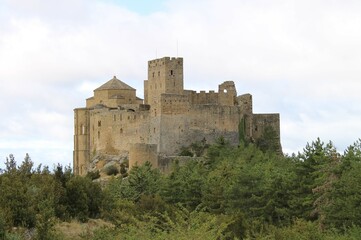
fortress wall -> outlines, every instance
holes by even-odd
[[[205,139],[207,143],[213,144],[215,140],[222,136],[231,142],[231,144],[236,145],[239,143],[238,127],[239,119],[239,109],[235,106],[226,106],[204,105],[194,105],[187,114],[169,115],[162,115],[161,124],[161,131],[160,152],[169,155],[180,152],[179,151],[182,146],[189,146],[191,143]]]
[[[196,93],[194,90],[191,95],[192,104],[218,104],[218,97],[219,99],[218,93],[217,93],[213,91],[209,91],[208,93],[204,91],[200,91],[200,93]]]
[[[238,106],[239,105],[240,107],[240,111],[244,114],[252,114],[253,112],[253,104],[252,95],[250,94],[244,94],[237,97]]]
[[[83,108],[74,109],[74,141],[73,164],[75,174],[84,175],[86,172],[86,168],[89,161],[89,113],[87,109]]]
[[[280,117],[278,113],[276,114],[253,114],[253,139],[257,139],[261,138],[266,127],[272,127],[276,134],[278,134],[274,137],[280,139]]]
[[[149,93],[148,90],[149,92],[148,88],[149,88],[148,84],[148,80],[144,80],[144,104],[149,104],[149,95],[148,95]]]
[[[220,105],[224,105],[233,106],[238,104],[237,101],[236,96],[237,94],[235,86],[233,81],[226,81],[219,85],[218,92],[212,91],[207,92],[205,91],[201,91],[198,93],[195,91],[187,90],[183,91],[183,94],[190,96],[191,102],[191,104],[196,105],[203,105],[207,104]]]
[[[219,95],[218,104],[222,105],[226,105],[233,106],[236,104],[236,98],[237,94],[234,82],[232,81],[226,81],[219,85],[218,91]]]
[[[138,166],[142,165],[147,162],[151,163],[153,168],[157,168],[158,166],[158,162],[157,145],[155,144],[146,144],[139,143],[135,144],[132,144],[129,151],[129,167],[130,169],[135,166],[138,165]]]
[[[189,116],[186,114],[181,114],[173,115],[169,114],[167,115],[163,115],[161,119],[161,123],[160,136],[161,136],[159,144],[159,152],[169,155],[169,154],[173,154],[179,151],[180,147],[184,145],[184,141],[185,142],[190,140],[186,138],[188,132],[190,131],[189,126]]]
[[[190,107],[189,97],[187,95],[169,94],[162,94],[161,97],[160,106],[161,110],[161,114],[184,114],[188,112]]]
[[[102,109],[96,109],[92,111],[92,119],[90,124],[92,128],[91,131],[91,139],[90,144],[92,153],[100,151],[106,154],[118,154],[122,152],[128,152],[132,144],[139,143],[144,143],[157,144],[159,141],[159,127],[160,117],[154,117],[150,119],[150,115],[149,111],[133,111],[125,109],[119,109],[109,110],[107,107]],[[144,107],[148,105],[140,105]]]
[[[243,128],[245,136],[245,140],[251,140],[253,137],[253,104],[252,95],[250,94],[244,94],[237,97],[237,101],[240,108],[241,118],[241,119],[243,126],[239,126]]]
[[[73,168],[74,174],[79,175],[84,175],[87,173],[88,169],[87,169],[89,162],[89,151],[87,150],[81,150],[75,151],[74,149],[73,154]]]

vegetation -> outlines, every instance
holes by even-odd
[[[113,175],[117,175],[119,172],[118,168],[116,166],[112,165],[108,166],[107,166],[104,171],[105,171],[105,172],[108,176]]]
[[[193,160],[182,166],[175,164],[171,173],[166,176],[148,164],[137,166],[126,172],[125,167],[102,188],[92,180],[99,177],[96,172],[84,177],[74,176],[70,168],[58,165],[51,171],[46,167],[34,167],[28,154],[19,166],[11,154],[6,160],[5,166],[0,175],[0,239],[317,239],[361,239],[361,140],[357,141],[340,154],[331,142],[325,143],[318,139],[306,145],[303,152],[289,156],[283,156],[276,152],[272,142],[244,143],[237,147],[233,147],[221,138],[217,143],[210,146],[203,143],[193,143],[187,151],[193,156],[204,156],[203,160]],[[79,225],[88,224],[89,219],[97,219],[103,222],[97,227],[86,227],[75,236],[69,237],[59,230],[64,222],[72,222],[77,221]],[[87,226],[95,225],[95,220],[91,220]]]

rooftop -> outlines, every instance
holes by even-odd
[[[118,89],[125,90],[136,90],[125,83],[116,78],[116,76],[113,77],[113,78],[104,84],[102,85],[98,88],[93,91],[104,90],[114,90]]]

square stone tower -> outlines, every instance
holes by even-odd
[[[160,95],[164,93],[175,94],[183,94],[184,89],[183,84],[183,58],[176,58],[164,57],[164,58],[148,61],[148,80],[144,81],[144,104],[154,105],[158,104],[160,99]]]

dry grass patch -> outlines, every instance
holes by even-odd
[[[79,222],[74,220],[70,222],[63,222],[56,224],[55,228],[57,233],[61,234],[64,240],[80,240],[87,239],[93,235],[94,230],[95,230],[102,227],[109,227],[113,229],[114,225],[110,223],[100,219],[90,219],[88,222],[84,223]]]

